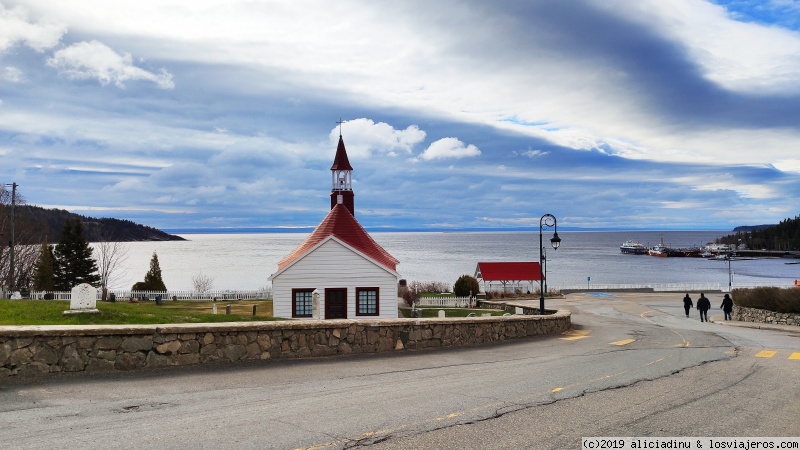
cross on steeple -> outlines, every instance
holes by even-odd
[[[340,137],[342,136],[342,125],[343,121],[340,117],[339,121],[335,122],[339,125]]]

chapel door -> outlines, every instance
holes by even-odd
[[[329,289],[325,288],[325,319],[342,319],[347,318],[347,292],[346,288],[333,288]]]

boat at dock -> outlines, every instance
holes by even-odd
[[[648,255],[658,257],[666,257],[670,256],[669,253],[669,249],[661,243],[653,247],[648,250]]]
[[[665,245],[662,238],[659,244],[647,250],[647,254],[651,256],[660,257],[702,257],[702,249],[694,247],[690,248],[675,248]]]
[[[627,241],[623,243],[620,247],[621,253],[626,254],[633,254],[642,255],[647,254],[648,250],[644,245],[639,242],[635,242],[631,240],[627,240]]]

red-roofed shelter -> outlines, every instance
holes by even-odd
[[[474,276],[478,281],[483,283],[484,291],[492,290],[492,285],[501,285],[504,292],[509,288],[519,288],[526,287],[529,292],[535,291],[535,285],[540,279],[541,272],[539,262],[479,262],[476,267]]]
[[[278,271],[270,276],[273,290],[273,312],[276,317],[288,317],[302,319],[386,318],[398,318],[397,287],[400,276],[395,270],[399,261],[382,248],[355,219],[352,186],[352,171],[341,135],[332,169],[331,211],[308,237],[294,250],[278,263]]]

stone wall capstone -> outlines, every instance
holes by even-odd
[[[156,367],[222,363],[239,361],[302,358],[369,353],[384,353],[433,348],[471,346],[563,332],[572,328],[569,311],[558,311],[544,316],[522,315],[464,318],[406,319],[360,319],[156,325],[106,326],[0,326],[0,379],[8,377],[31,377],[60,372],[95,372],[127,371]]]

